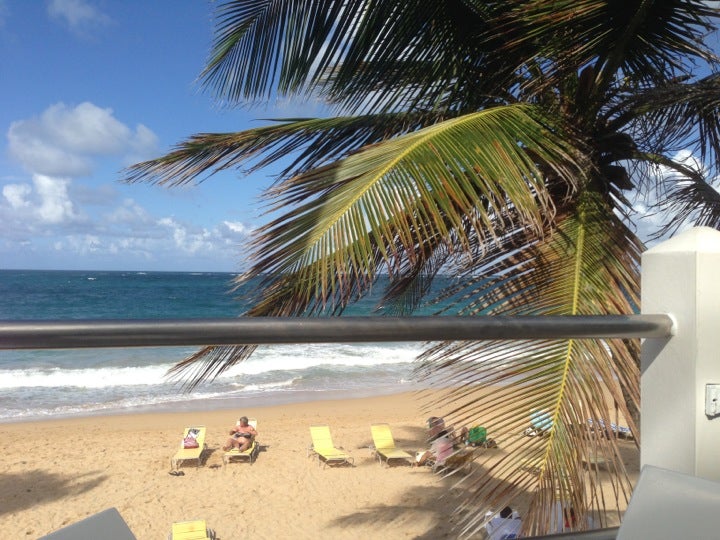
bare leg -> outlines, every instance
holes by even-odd
[[[416,462],[416,466],[420,466],[424,465],[429,462],[427,461],[432,461],[434,457],[431,451],[425,451],[421,457]]]
[[[253,439],[251,438],[240,437],[236,440],[237,446],[240,452],[244,452],[246,450],[251,446]]]
[[[223,451],[227,451],[234,447],[236,442],[234,438],[235,437],[230,437],[226,442],[224,446],[222,447]]]

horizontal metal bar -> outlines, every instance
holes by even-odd
[[[54,349],[196,345],[383,342],[502,339],[506,340],[590,338],[662,338],[671,336],[672,319],[666,315],[630,315],[626,316],[554,316],[404,317],[261,318],[156,320],[73,320],[51,321],[0,321],[0,349]]]
[[[534,537],[538,540],[616,540],[619,531],[619,527],[612,527],[614,528],[597,529],[589,531],[566,533],[561,533],[544,536]]]

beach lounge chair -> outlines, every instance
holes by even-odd
[[[530,422],[531,426],[524,431],[523,434],[530,437],[543,436],[549,434],[552,429],[553,425],[552,419],[548,413],[538,410],[534,410],[530,416]]]
[[[407,460],[410,465],[413,461],[413,456],[403,450],[396,448],[394,440],[388,423],[371,424],[371,432],[374,444],[373,451],[375,456],[381,464],[389,465],[390,460]]]
[[[168,540],[214,540],[216,537],[214,531],[207,527],[205,520],[192,520],[194,521],[173,522],[171,532],[168,536]]]
[[[182,462],[195,460],[199,468],[200,467],[202,455],[206,448],[205,438],[206,436],[206,430],[205,426],[194,426],[185,428],[179,449],[171,460],[171,468],[176,470]],[[193,448],[185,448],[185,440],[189,437],[193,437],[197,443],[197,447]]]
[[[260,446],[256,440],[253,440],[250,446],[246,450],[242,452],[235,448],[232,449],[225,452],[222,457],[223,461],[223,465],[226,465],[233,460],[240,461],[247,461],[251,464],[254,462],[260,450]],[[253,418],[248,419],[248,424],[257,430],[257,420]]]
[[[436,460],[432,465],[432,471],[437,472],[443,469],[447,471],[452,470],[457,471],[468,470],[476,457],[476,453],[471,449],[463,449],[452,453],[452,454],[441,460]]]
[[[353,465],[354,459],[340,448],[336,448],[332,440],[329,427],[325,425],[310,426],[310,430],[312,443],[308,450],[308,455],[313,455],[317,457],[319,463],[325,466],[332,465]]]
[[[465,446],[456,446],[452,437],[448,435],[442,435],[434,440],[430,448],[431,457],[427,460],[426,464],[430,465],[435,473],[440,470],[455,470],[468,468],[475,457],[475,453],[473,449]]]
[[[614,423],[610,422],[608,426],[603,419],[594,420],[589,418],[587,422],[590,430],[598,432],[609,438],[611,435],[617,438],[629,440],[635,439],[632,432],[628,426],[620,426]]]

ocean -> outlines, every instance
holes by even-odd
[[[249,360],[233,367],[214,380],[203,384],[190,393],[184,391],[180,382],[168,377],[168,369],[198,348],[192,347],[119,348],[64,350],[0,350],[0,422],[26,421],[59,417],[148,412],[237,408],[336,398],[363,397],[414,390],[420,387],[412,378],[413,361],[425,346],[421,343],[262,345]],[[231,292],[233,274],[223,273],[69,271],[30,271],[0,270],[0,320],[97,319],[163,319],[234,318],[246,310],[236,293]],[[371,315],[382,290],[377,287],[373,295],[348,309],[344,315]]]

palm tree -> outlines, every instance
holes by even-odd
[[[240,279],[260,278],[262,285],[249,316],[308,316],[339,313],[386,274],[390,279],[383,302],[395,314],[409,314],[428,297],[433,280],[440,272],[457,278],[443,298],[454,299],[452,314],[557,315],[629,314],[639,306],[639,264],[643,245],[635,233],[630,193],[654,193],[670,217],[658,234],[671,233],[685,223],[720,225],[720,197],[710,183],[720,164],[720,80],[717,57],[702,42],[715,28],[719,10],[700,0],[450,0],[434,2],[415,0],[229,0],[219,3],[213,51],[200,80],[225,105],[261,103],[276,95],[322,99],[333,113],[326,118],[277,120],[264,127],[234,133],[193,135],[163,157],[130,167],[124,179],[176,186],[192,182],[204,173],[243,166],[252,171],[280,160],[286,168],[265,194],[272,218],[252,239],[253,265]],[[524,533],[546,533],[557,505],[575,511],[579,530],[591,511],[602,526],[607,505],[596,477],[581,467],[582,460],[598,454],[610,462],[615,504],[626,502],[632,488],[616,439],[586,429],[588,419],[611,421],[618,410],[634,430],[639,398],[638,340],[570,340],[513,343],[473,342],[433,344],[420,360],[418,373],[447,390],[436,401],[455,403],[455,421],[482,420],[510,451],[487,474],[469,479],[472,489],[464,505],[463,534],[482,527],[485,509],[503,507],[524,492],[531,495]],[[196,385],[250,356],[253,347],[208,347],[175,366]],[[535,409],[553,422],[547,437],[520,438]],[[690,149],[703,165],[696,167],[678,157],[680,149]]]

